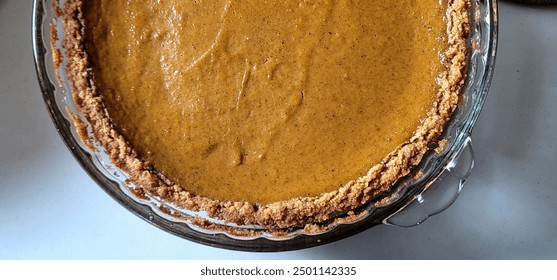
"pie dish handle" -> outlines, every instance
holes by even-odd
[[[461,192],[466,181],[469,176],[474,165],[474,155],[472,147],[471,138],[468,136],[461,148],[445,167],[438,177],[430,181],[424,191],[418,194],[407,204],[383,220],[383,224],[401,227],[410,227],[418,225],[425,221],[432,216],[440,213],[453,204]]]

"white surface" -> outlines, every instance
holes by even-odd
[[[407,229],[379,226],[347,239],[321,247],[285,253],[246,253],[211,248],[181,239],[149,225],[121,207],[107,195],[86,175],[64,145],[56,131],[44,106],[36,78],[31,49],[31,0],[0,0],[0,259],[277,259],[415,259],[548,258],[557,260],[557,106],[557,7],[532,7],[500,2],[500,42],[495,76],[488,99],[473,135],[476,165],[463,193],[451,208],[417,227]]]

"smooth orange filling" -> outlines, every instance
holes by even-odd
[[[447,48],[447,24],[444,19],[447,6],[445,1],[374,0],[314,1],[243,1],[221,0],[209,1],[100,0],[85,2],[87,48],[97,87],[113,123],[141,156],[165,176],[195,194],[217,199],[266,203],[302,196],[312,196],[331,191],[359,177],[410,138],[436,98],[438,91],[436,79],[444,68],[440,54]]]

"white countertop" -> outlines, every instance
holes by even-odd
[[[472,137],[476,156],[476,164],[463,192],[454,205],[444,212],[413,228],[379,226],[349,238],[325,246],[284,253],[247,253],[212,248],[181,239],[152,226],[121,207],[88,177],[64,145],[45,108],[36,77],[31,50],[31,25],[32,1],[0,0],[0,259],[401,259],[524,259],[557,258],[557,6],[538,7],[517,5],[502,1],[499,6],[500,24],[499,48],[494,79],[488,98]]]

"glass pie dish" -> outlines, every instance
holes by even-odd
[[[61,136],[78,161],[99,186],[124,207],[153,225],[183,238],[204,244],[223,248],[250,251],[282,251],[306,248],[328,243],[347,237],[379,224],[385,224],[404,227],[416,225],[449,207],[459,194],[473,167],[473,156],[470,135],[485,100],[491,80],[495,58],[497,37],[497,1],[471,1],[471,28],[468,40],[467,76],[462,92],[462,99],[457,110],[446,127],[442,138],[447,142],[439,149],[429,152],[411,174],[398,180],[389,193],[376,198],[350,213],[341,213],[318,225],[319,230],[307,231],[305,227],[290,228],[279,234],[272,230],[257,226],[233,224],[209,217],[204,211],[197,212],[180,209],[156,197],[140,192],[140,187],[129,183],[127,174],[113,164],[102,147],[95,143],[84,143],[78,133],[74,122],[76,118],[87,124],[83,115],[77,110],[63,65],[66,61],[65,53],[58,39],[63,37],[63,22],[55,16],[51,0],[35,0],[33,19],[33,47],[38,78],[46,105]],[[199,216],[206,222],[202,226],[199,222]]]

